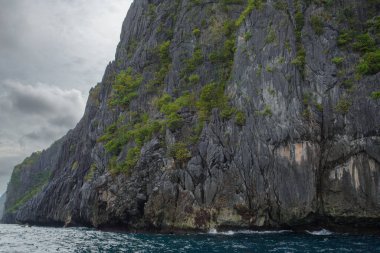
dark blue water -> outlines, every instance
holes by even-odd
[[[380,236],[364,236],[330,233],[326,231],[320,231],[316,233],[297,233],[289,231],[267,232],[243,231],[220,233],[214,231],[204,234],[172,235],[148,234],[129,234],[104,232],[83,228],[55,228],[25,227],[14,225],[0,225],[0,252],[25,252],[29,253],[36,252],[194,252],[198,253],[203,252],[303,252],[380,252]]]

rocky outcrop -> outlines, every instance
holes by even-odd
[[[258,1],[189,1],[138,0],[133,3],[124,22],[115,60],[109,64],[101,83],[91,90],[84,117],[59,143],[50,165],[52,175],[44,188],[14,212],[14,221],[40,224],[85,225],[99,227],[115,226],[134,229],[207,229],[215,227],[281,227],[323,223],[375,227],[380,224],[380,102],[377,98],[379,76],[379,46],[379,3],[375,1]],[[8,195],[19,189],[11,183],[8,189]]]

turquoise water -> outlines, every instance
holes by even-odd
[[[0,252],[25,252],[29,253],[36,252],[154,252],[252,252],[350,252],[380,252],[380,236],[362,236],[343,234],[335,234],[325,230],[314,232],[297,233],[289,231],[266,232],[250,231],[240,231],[220,233],[213,231],[203,234],[172,235],[152,234],[130,234],[105,232],[84,228],[60,228],[26,227],[15,225],[0,225]]]

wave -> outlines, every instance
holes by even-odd
[[[227,231],[219,232],[215,229],[210,229],[208,233],[208,234],[215,235],[234,235],[235,233],[236,232],[229,230],[231,231]]]
[[[294,232],[291,230],[265,230],[261,231],[251,230],[244,230],[230,231],[232,230],[226,231],[216,231],[218,230],[214,228],[209,230],[208,234],[213,235],[227,235],[246,234],[276,234],[289,233]],[[306,230],[305,232],[312,235],[322,236],[326,236],[331,235],[334,233],[326,229],[320,229],[322,230],[312,231]]]
[[[315,231],[310,231],[306,230],[306,231],[308,234],[322,236],[331,235],[334,233],[330,231],[325,229],[321,229],[323,230]]]
[[[239,231],[239,233],[246,234],[275,234],[290,233],[294,231],[290,230],[274,230],[260,231],[244,230],[243,231]]]
[[[260,231],[250,230],[246,230],[230,231],[232,230],[227,231],[223,231],[219,232],[215,229],[210,229],[208,233],[208,234],[215,235],[226,235],[245,234],[277,234],[293,232],[294,231],[288,230],[274,230]]]

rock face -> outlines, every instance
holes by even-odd
[[[99,227],[121,227],[133,229],[206,229],[217,227],[278,227],[314,224],[336,224],[375,227],[380,225],[380,103],[378,99],[380,73],[379,20],[380,2],[375,0],[321,1],[280,1],[138,0],[133,3],[124,22],[115,60],[107,66],[102,82],[91,90],[84,116],[75,128],[21,172],[25,177],[46,167],[51,172],[48,182],[26,202],[10,209],[36,183],[17,185],[11,181],[7,192],[6,221],[40,224],[83,225]]]

